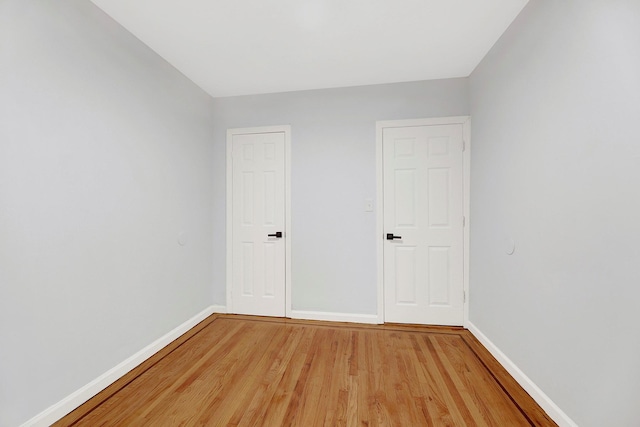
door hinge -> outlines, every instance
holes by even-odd
[[[466,149],[466,142],[463,138],[462,143],[462,151],[464,152]]]
[[[462,224],[463,228],[466,227],[466,218],[464,215],[462,218]]]
[[[463,302],[466,303],[466,291],[463,290]]]

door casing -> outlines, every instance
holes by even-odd
[[[233,269],[233,184],[233,170],[232,143],[234,135],[282,132],[285,136],[285,163],[284,167],[285,183],[285,237],[284,241],[285,247],[285,317],[291,317],[291,197],[291,125],[281,125],[273,126],[228,129],[226,141],[226,254],[226,308],[228,313],[233,313],[232,285]]]
[[[459,124],[463,126],[463,142],[464,146],[463,157],[463,211],[465,224],[463,231],[463,287],[464,293],[463,326],[467,328],[469,313],[469,229],[470,177],[470,131],[471,121],[469,116],[457,116],[452,117],[400,120],[376,121],[376,186],[377,190],[376,219],[377,265],[377,309],[378,323],[384,323],[384,210],[383,203],[384,199],[383,188],[384,181],[383,170],[383,129],[388,128]]]

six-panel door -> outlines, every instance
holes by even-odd
[[[277,235],[285,232],[285,134],[281,132],[261,133],[234,134],[232,138],[233,180],[232,188],[233,212],[232,243],[232,313],[277,316],[285,316],[285,235]]]
[[[384,292],[385,322],[449,325],[463,325],[463,191],[462,124],[387,128],[383,129],[383,173],[384,239]],[[386,240],[387,234],[393,234],[394,239]]]

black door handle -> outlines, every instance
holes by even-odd
[[[274,234],[268,234],[268,237],[272,237],[281,238],[283,237],[283,233],[279,231]]]
[[[399,236],[393,236],[395,235],[391,233],[387,233],[386,235],[386,239],[389,240],[400,239],[403,237]]]

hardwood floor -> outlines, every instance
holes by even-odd
[[[142,425],[165,426],[190,425],[233,426],[552,426],[556,425],[492,357],[469,332],[463,329],[397,325],[360,325],[227,315],[214,315],[54,425],[59,426],[111,426]]]

